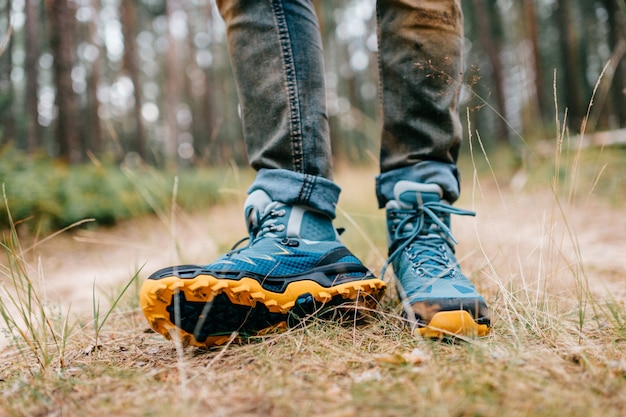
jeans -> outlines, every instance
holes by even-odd
[[[311,0],[216,0],[219,10],[226,24],[229,49],[241,107],[244,132],[250,165],[259,172],[249,191],[262,188],[275,200],[290,204],[303,204],[333,217],[341,189],[333,182],[329,124],[326,106],[323,52],[318,22]],[[452,203],[460,196],[459,178],[456,166],[460,144],[461,128],[457,107],[462,75],[463,23],[460,0],[377,0],[377,13],[380,79],[383,125],[381,137],[380,172],[376,179],[376,192],[380,208],[393,198],[393,185],[400,180],[439,184],[442,188],[445,199]]]

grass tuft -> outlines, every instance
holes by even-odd
[[[0,314],[6,327],[8,334],[20,355],[27,362],[34,358],[37,372],[46,372],[51,365],[56,363],[61,368],[65,368],[65,352],[70,331],[70,326],[67,316],[53,314],[47,304],[47,300],[40,294],[31,278],[31,271],[38,271],[25,262],[18,235],[9,210],[5,190],[3,185],[3,201],[8,215],[11,228],[8,234],[4,233],[0,245],[4,250],[7,261],[2,270],[3,282],[9,281],[9,285],[2,285],[3,293],[0,299]],[[31,373],[36,371],[29,368]]]

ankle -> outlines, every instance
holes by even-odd
[[[277,201],[273,201],[268,194],[261,190],[257,190],[250,194],[245,204],[245,215],[248,229],[254,237],[264,236],[278,238],[297,238],[315,241],[338,241],[338,235],[329,216],[302,205],[290,205]]]

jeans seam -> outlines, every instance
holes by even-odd
[[[316,177],[311,175],[305,174],[303,179],[302,186],[298,195],[297,201],[304,204],[308,203],[311,197],[316,180]]]
[[[272,3],[276,25],[278,29],[279,41],[283,63],[283,67],[286,79],[286,87],[288,98],[290,129],[290,138],[292,146],[292,158],[293,168],[295,172],[304,172],[303,155],[303,141],[301,123],[300,108],[296,75],[295,61],[293,53],[282,0],[273,0]]]

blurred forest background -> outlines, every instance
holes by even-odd
[[[77,164],[94,158],[118,162],[146,161],[157,166],[213,165],[233,162],[246,164],[236,90],[230,68],[223,23],[212,0],[0,0],[0,149],[8,145],[28,153],[53,157]],[[624,0],[464,0],[466,28],[466,85],[462,94],[463,112],[469,110],[472,126],[479,131],[487,147],[501,144],[514,147],[522,139],[527,142],[559,136],[555,121],[557,111],[572,133],[579,131],[596,85],[597,89],[586,131],[617,129],[626,126],[626,8]],[[379,124],[377,97],[377,69],[374,0],[325,0],[316,2],[325,44],[328,107],[336,156],[356,162],[378,152]]]

